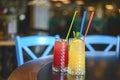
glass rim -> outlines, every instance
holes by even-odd
[[[59,39],[55,39],[55,41],[68,41],[66,39],[62,38],[57,38]]]
[[[79,38],[69,38],[69,40],[73,39],[77,39],[82,40],[84,41],[83,37]]]

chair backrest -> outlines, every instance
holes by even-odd
[[[58,36],[60,35],[50,36],[38,36],[40,35],[36,36],[35,35],[33,36],[26,36],[22,37],[18,36],[15,37],[16,50],[17,62],[18,67],[19,66],[25,63],[24,62],[23,50],[33,59],[37,59],[37,57],[30,48],[30,47],[35,46],[47,46],[47,47],[44,51],[40,57],[43,57],[48,55],[54,46],[55,39],[60,37]]]
[[[85,44],[87,49],[92,52],[96,51],[93,46],[94,44],[97,45],[102,45],[100,44],[106,45],[104,49],[105,50],[101,50],[102,51],[108,52],[109,50],[110,52],[114,45],[116,47],[115,50],[118,54],[119,52],[119,36],[116,37],[116,36],[100,35],[88,35],[85,40]],[[99,50],[99,51],[100,51],[100,50]]]

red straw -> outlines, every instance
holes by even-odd
[[[90,16],[90,17],[87,28],[84,36],[84,41],[85,39],[87,34],[90,26],[92,20],[94,15],[94,12],[92,12]]]

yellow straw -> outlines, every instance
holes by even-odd
[[[68,37],[70,33],[73,23],[74,22],[77,11],[75,11],[71,24],[68,32],[66,38],[67,41],[68,39]]]

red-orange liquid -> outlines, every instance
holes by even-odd
[[[53,67],[58,68],[63,68],[68,66],[68,42],[64,40],[59,40],[55,42],[54,51],[54,56],[53,63]]]

